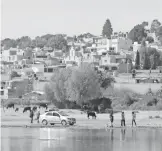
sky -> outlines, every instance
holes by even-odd
[[[1,38],[19,38],[23,36],[29,36],[32,38],[46,34],[56,34],[60,33],[65,34],[71,36],[89,32],[95,35],[101,35],[103,26],[106,20],[106,19],[110,19],[114,31],[121,31],[126,32],[131,30],[136,24],[140,24],[144,21],[148,21],[150,24],[153,19],[157,19],[162,23],[162,0],[156,0],[152,1],[146,0],[1,0]]]

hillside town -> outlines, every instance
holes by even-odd
[[[99,36],[95,36],[89,33],[84,34],[79,36],[69,37],[65,35],[55,35],[58,43],[64,42],[66,43],[66,47],[63,46],[62,49],[58,49],[52,46],[41,46],[41,42],[40,37],[37,38],[38,40],[35,46],[30,46],[26,45],[26,47],[22,48],[23,44],[28,42],[28,37],[23,37],[18,41],[22,41],[22,43],[14,48],[12,47],[6,49],[8,42],[9,44],[9,39],[5,39],[2,43],[1,58],[1,99],[15,98],[19,98],[28,93],[37,93],[44,94],[44,88],[45,84],[49,82],[51,77],[56,70],[60,68],[76,68],[84,64],[90,64],[98,70],[106,73],[113,76],[116,80],[114,81],[121,83],[123,82],[128,83],[138,83],[142,82],[147,83],[161,83],[162,81],[161,77],[162,69],[162,47],[156,37],[155,32],[151,32],[147,26],[143,26],[144,32],[147,36],[143,41],[139,42],[128,37],[130,33],[116,32],[112,32],[111,37],[107,37],[106,35]],[[143,48],[147,48],[152,54],[149,56],[158,57],[155,62],[151,66],[143,68],[145,62],[141,59],[145,57]],[[24,92],[17,92],[17,90],[24,81],[27,82]],[[130,78],[130,74],[133,69],[137,69],[137,73],[139,72],[135,78]],[[48,35],[41,36],[47,39],[54,35]],[[126,74],[128,74],[123,79],[119,77]],[[151,72],[152,69],[152,76],[151,80],[149,74],[147,74]],[[140,61],[136,61],[139,56]]]

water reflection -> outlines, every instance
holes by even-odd
[[[43,128],[39,129],[21,128],[2,128],[2,134],[1,138],[2,142],[2,151],[51,151],[55,150],[62,151],[81,151],[85,150],[92,151],[109,151],[107,150],[114,151],[137,151],[135,150],[142,151],[162,151],[161,137],[162,139],[162,130],[157,130],[127,129],[123,128],[119,129],[109,129],[108,131],[102,130],[75,130],[63,129],[65,128],[60,129],[52,128],[54,129],[47,128],[43,129]]]
[[[121,128],[120,136],[120,140],[123,141],[125,141],[126,137],[125,136],[126,129],[124,128],[125,129]]]

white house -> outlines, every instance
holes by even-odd
[[[17,50],[15,49],[7,49],[9,50],[4,50],[2,53],[2,61],[10,62],[14,62],[17,61]]]
[[[76,52],[73,46],[72,46],[70,50],[68,55],[66,55],[68,56],[64,58],[65,65],[66,64],[77,64],[79,66],[81,64],[82,60],[82,54],[80,52]]]
[[[95,46],[98,51],[102,50],[109,51],[113,51],[117,53],[121,51],[119,50],[128,50],[132,45],[132,40],[129,39],[124,37],[119,37],[112,39],[108,39],[104,37],[97,37],[99,38],[94,38],[94,41],[96,45],[95,44],[94,48]]]
[[[115,55],[110,55],[106,54],[108,55],[102,56],[101,57],[100,65],[108,65],[112,63],[116,63],[116,60]]]
[[[23,58],[21,57],[24,55],[24,51],[20,49],[16,48],[10,48],[10,49],[2,51],[1,58],[2,56],[2,61],[11,62],[15,62]]]
[[[136,52],[138,51],[136,50],[139,50],[141,46],[142,45],[137,42],[134,42],[133,47],[133,51]]]

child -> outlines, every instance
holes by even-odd
[[[121,117],[121,126],[125,126],[125,116],[124,112],[122,112]]]
[[[133,123],[134,123],[136,127],[136,123],[135,119],[136,121],[136,116],[135,112],[132,112],[132,126],[133,128]]]
[[[110,118],[111,126],[109,127],[113,127],[113,119],[114,121],[113,110],[110,114]]]

